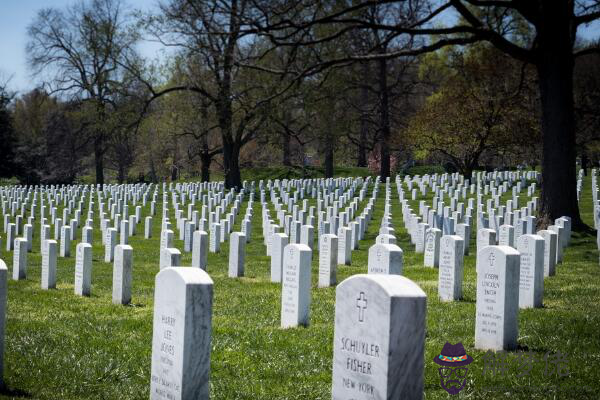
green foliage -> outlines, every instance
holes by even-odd
[[[446,172],[442,166],[438,165],[424,165],[420,166],[414,166],[407,169],[404,173],[404,175],[421,175],[421,176],[429,174],[429,175],[436,174],[442,174]]]
[[[19,179],[15,177],[10,177],[12,178],[0,178],[0,186],[17,185],[21,184],[20,183]]]
[[[9,177],[15,175],[14,166],[14,129],[12,117],[9,109],[9,105],[12,99],[12,94],[7,91],[4,86],[0,86],[0,177]]]
[[[84,175],[82,175],[78,176],[76,180],[75,179],[74,184],[78,184],[87,185],[94,184],[96,183],[95,178],[95,176],[88,174]]]
[[[408,141],[412,144],[416,159],[426,160],[434,156],[451,163],[464,174],[468,174],[481,163],[503,165],[539,158],[539,128],[536,116],[537,102],[537,91],[532,76],[533,72],[491,47],[484,45],[479,45],[463,51],[451,50],[424,56],[420,72],[421,77],[431,79],[435,89],[410,122],[407,132]]]

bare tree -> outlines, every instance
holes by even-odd
[[[124,71],[119,62],[124,59],[132,60],[137,59],[133,47],[138,37],[128,24],[128,19],[121,0],[92,0],[79,2],[63,10],[52,8],[43,9],[38,12],[37,17],[28,28],[29,41],[27,45],[28,62],[37,76],[45,72],[49,74],[46,84],[51,94],[56,94],[94,104],[92,108],[97,123],[90,129],[93,140],[96,178],[97,183],[104,183],[104,157],[111,132],[107,131],[105,122],[110,109],[114,107],[113,96],[121,80]]]
[[[156,98],[175,91],[187,90],[198,94],[207,100],[210,108],[215,114],[221,137],[221,148],[225,173],[225,183],[227,187],[241,187],[241,178],[239,160],[242,147],[255,138],[258,130],[267,118],[266,108],[270,100],[277,96],[277,80],[257,82],[256,72],[242,67],[242,65],[258,62],[256,49],[259,44],[256,35],[244,33],[247,29],[246,21],[252,15],[251,2],[244,0],[233,0],[227,1],[215,0],[198,2],[189,0],[171,0],[160,4],[160,13],[147,19],[147,30],[163,45],[180,49],[182,58],[188,62],[181,63],[177,81],[170,84],[165,88],[157,89],[146,79],[142,78]]]

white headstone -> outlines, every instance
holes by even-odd
[[[16,225],[13,223],[9,223],[7,227],[6,238],[6,251],[10,251],[14,250],[14,243],[16,236]]]
[[[441,230],[436,228],[432,228],[427,231],[426,235],[425,244],[424,265],[428,267],[439,267],[439,254],[441,234]]]
[[[311,299],[311,264],[312,252],[308,246],[301,244],[296,244],[292,243],[287,245],[284,249],[284,263],[282,281],[281,328],[295,327],[301,325],[307,326],[309,322],[310,307]]]
[[[571,237],[571,219],[568,217],[562,216],[564,217],[559,218],[555,220],[555,225],[557,225],[563,228],[564,229],[565,239],[565,246],[566,246],[570,243]]]
[[[381,244],[397,244],[396,237],[392,235],[386,234],[379,234],[376,238],[375,242]]]
[[[499,235],[498,242],[500,246],[505,246],[516,247],[515,245],[514,234],[514,226],[505,224],[500,226],[499,231]]]
[[[164,249],[169,248],[173,248],[174,232],[169,229],[165,229],[161,231],[160,244],[160,248],[161,252]]]
[[[119,243],[123,245],[128,244],[128,239],[130,235],[129,228],[129,221],[125,220],[121,221],[120,237],[120,241]]]
[[[160,260],[160,264],[159,266],[161,270],[165,268],[172,267],[176,267],[181,265],[181,253],[178,249],[174,248],[167,248],[162,250],[161,249]]]
[[[89,296],[91,292],[92,259],[92,246],[87,243],[79,243],[76,247],[76,255],[75,278],[74,290],[76,295],[85,296]]]
[[[229,262],[228,277],[240,277],[244,276],[244,272],[245,250],[246,239],[244,234],[240,232],[233,232],[230,237],[229,256]]]
[[[147,216],[145,219],[145,227],[144,231],[145,235],[145,239],[148,239],[152,237],[152,223],[153,219],[152,216]]]
[[[70,257],[70,247],[71,239],[70,237],[71,233],[71,228],[68,226],[62,226],[61,231],[60,253],[60,257]]]
[[[199,230],[194,232],[193,236],[192,251],[192,267],[200,268],[206,271],[207,267],[208,247],[208,235],[204,230]]]
[[[548,230],[555,232],[557,235],[556,258],[556,264],[561,264],[563,259],[564,240],[565,240],[564,234],[564,230],[562,227],[555,225],[550,225],[549,227],[548,225]]]
[[[27,241],[28,246],[27,247],[27,251],[30,252],[32,251],[33,235],[33,226],[30,224],[25,224],[24,227],[24,237]]]
[[[271,282],[281,282],[282,276],[283,267],[284,249],[288,244],[288,236],[284,233],[272,233],[271,250]]]
[[[319,272],[318,287],[328,287],[336,284],[337,280],[337,252],[338,240],[336,235],[330,234],[322,234],[319,240],[320,244],[319,253]]]
[[[465,223],[460,223],[456,225],[456,235],[460,236],[463,239],[464,243],[464,255],[468,255],[470,247],[471,231],[470,225]]]
[[[4,384],[4,378],[3,374],[4,368],[4,353],[5,331],[6,310],[7,296],[7,289],[8,270],[4,262],[0,259],[0,384]]]
[[[426,296],[419,286],[407,278],[396,275],[354,275],[341,283],[336,290],[336,299],[332,385],[332,400],[368,400],[423,399],[425,329],[426,323]]]
[[[340,265],[351,265],[351,229],[344,227],[340,227],[338,230],[338,248],[337,263]]]
[[[506,246],[486,246],[477,253],[477,289],[476,312],[475,349],[497,351],[515,349],[517,344],[518,327],[520,264],[520,254],[516,249]]]
[[[549,230],[542,230],[538,231],[538,235],[545,239],[544,254],[544,276],[546,277],[555,275],[556,263],[556,257],[555,257],[557,245],[557,233]]]
[[[210,227],[209,247],[209,251],[213,253],[218,253],[220,250],[220,245],[221,241],[220,237],[221,233],[221,225],[217,223],[213,223]]]
[[[418,253],[424,253],[425,249],[426,233],[430,226],[426,223],[419,223],[417,226],[416,238],[415,245],[415,252]]]
[[[542,307],[543,303],[544,277],[544,249],[545,241],[543,237],[537,235],[525,234],[518,238],[517,249],[520,253],[520,275],[519,298],[519,308],[535,308]]]
[[[463,251],[464,241],[459,235],[446,235],[441,238],[440,245],[440,255],[438,279],[438,292],[439,298],[443,301],[459,300],[462,296],[463,268],[464,250]]]
[[[368,259],[368,274],[402,275],[403,266],[403,252],[400,247],[394,244],[383,244],[377,243],[369,248]]]
[[[13,280],[19,280],[26,279],[27,267],[27,240],[23,238],[16,238],[14,242],[13,265]]]
[[[114,258],[114,250],[117,243],[117,230],[114,228],[107,228],[105,236],[105,257],[104,261],[107,263],[112,262]]]
[[[91,245],[93,245],[93,228],[89,227],[84,227],[82,230],[82,242],[87,243]]]
[[[192,251],[193,237],[193,235],[196,230],[196,226],[194,222],[192,221],[186,221],[185,223],[184,234],[184,252],[188,252],[188,253]]]
[[[41,284],[42,289],[46,290],[48,289],[52,289],[56,287],[56,276],[57,254],[57,241],[48,239],[44,240],[42,248],[42,261]]]
[[[476,241],[477,249],[477,255],[484,248],[487,246],[496,245],[496,231],[492,229],[482,228],[477,233],[477,243]]]
[[[133,260],[133,250],[131,246],[127,245],[117,245],[115,249],[113,272],[112,303],[125,305],[131,303],[132,276]]]
[[[196,268],[167,268],[157,274],[155,286],[152,351],[150,398],[156,400],[209,399],[209,385],[212,318],[213,281],[204,270]]]
[[[314,241],[314,230],[313,226],[309,225],[302,225],[301,230],[301,232],[300,243],[309,246],[313,251]]]

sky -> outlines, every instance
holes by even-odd
[[[9,89],[23,93],[36,87],[39,80],[32,76],[27,64],[26,54],[27,34],[27,28],[35,18],[40,9],[49,7],[61,9],[73,4],[75,0],[0,0],[0,83],[10,77]],[[138,49],[143,56],[154,59],[161,56],[161,46],[156,43],[147,41],[140,44]],[[126,5],[130,8],[135,9],[149,10],[156,7],[157,0],[125,0]]]
[[[32,76],[27,64],[25,49],[27,41],[27,27],[34,19],[39,9],[47,7],[63,8],[73,3],[73,0],[0,0],[0,83],[10,77],[9,89],[22,93],[37,87],[38,79]],[[138,49],[143,56],[154,59],[161,57],[161,46],[152,42],[142,42]],[[600,23],[598,22],[593,25],[580,29],[580,33],[583,38],[591,40],[600,38]],[[156,6],[156,0],[125,0],[128,6],[135,9],[150,10]]]

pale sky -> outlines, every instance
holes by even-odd
[[[0,0],[0,80],[4,81],[7,77],[12,77],[9,86],[10,90],[15,90],[21,93],[33,89],[39,80],[32,76],[26,62],[25,46],[28,40],[27,35],[27,27],[34,19],[38,10],[47,7],[53,7],[62,8],[73,3],[73,0]],[[139,52],[145,57],[154,59],[161,56],[161,46],[155,43],[144,42],[139,45]],[[157,0],[124,0],[130,8],[147,11],[156,7]],[[596,21],[594,25],[580,29],[580,33],[583,38],[590,40],[600,40],[600,23]]]
[[[27,33],[27,27],[35,18],[38,11],[44,7],[63,8],[74,3],[74,0],[0,0],[0,81],[4,81],[6,77],[12,77],[9,84],[10,89],[23,93],[36,87],[39,80],[32,76],[27,64],[25,49],[28,40]],[[161,46],[153,42],[144,42],[139,45],[139,50],[142,55],[149,58],[161,57]],[[123,0],[129,8],[147,11],[155,8],[157,0]]]

